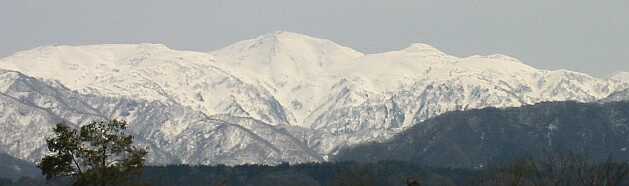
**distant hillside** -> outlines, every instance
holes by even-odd
[[[26,161],[17,159],[8,155],[0,153],[0,178],[7,179],[12,179],[14,180],[24,176],[32,177],[36,177],[41,175],[39,170],[33,163]]]
[[[548,102],[525,107],[500,109],[492,108],[448,113],[418,124],[414,127],[383,143],[375,143],[362,145],[341,151],[335,159],[340,161],[351,160],[363,161],[396,160],[408,161],[425,165],[442,167],[479,168],[495,163],[525,156],[533,156],[540,155],[546,152],[567,151],[591,155],[595,159],[605,159],[611,154],[614,158],[629,159],[629,102],[616,102],[600,104],[594,103],[559,102]]]
[[[613,93],[607,97],[603,99],[602,98],[602,102],[610,102],[625,101],[629,101],[629,89],[625,89],[625,90],[618,91]]]

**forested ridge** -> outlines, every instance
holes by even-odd
[[[496,108],[490,108],[451,112],[420,123],[398,135],[391,140],[381,143],[364,144],[343,150],[335,157],[337,161],[351,161],[372,162],[386,160],[406,161],[429,166],[440,167],[481,168],[493,162],[509,161],[527,156],[541,158],[548,153],[573,153],[584,154],[595,160],[605,160],[610,156],[615,159],[622,160],[629,160],[629,102],[593,103],[569,102],[549,102],[526,106],[500,109]]]

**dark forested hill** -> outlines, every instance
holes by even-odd
[[[389,141],[383,143],[365,144],[341,151],[335,159],[339,161],[365,161],[394,160],[407,161],[429,166],[467,168],[480,168],[496,162],[507,161],[515,158],[534,157],[551,152],[571,152],[588,155],[595,159],[604,159],[610,156],[620,159],[629,159],[629,102],[595,103],[560,102],[549,102],[524,107],[500,109],[492,108],[448,113],[423,122],[404,132]]]
[[[17,159],[6,154],[0,153],[0,178],[9,179],[17,179],[24,176],[35,177],[40,175],[40,171],[33,163],[26,161]]]

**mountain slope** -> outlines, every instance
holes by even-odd
[[[5,77],[2,85],[4,89],[0,94],[0,109],[3,114],[1,118],[3,133],[0,137],[0,150],[8,153],[13,156],[33,161],[41,157],[45,151],[45,138],[56,123],[63,122],[75,127],[92,120],[114,118],[125,119],[131,123],[130,130],[140,144],[151,149],[148,161],[153,164],[178,163],[195,164],[226,164],[259,163],[273,164],[285,161],[292,162],[317,161],[321,158],[288,134],[277,133],[275,128],[261,121],[252,121],[246,117],[228,120],[210,116],[172,102],[163,103],[158,101],[148,102],[147,101],[79,94],[53,82],[47,82],[27,76],[17,72],[0,70],[0,76]]]
[[[208,53],[173,50],[158,44],[120,44],[77,46],[48,46],[20,52],[0,60],[0,69],[8,69],[30,78],[45,81],[46,86],[23,90],[15,90],[11,76],[0,75],[0,88],[5,95],[7,121],[19,121],[25,125],[40,125],[37,133],[27,133],[42,136],[54,122],[65,121],[77,124],[92,119],[120,117],[140,124],[136,132],[150,142],[169,145],[155,145],[156,154],[153,160],[157,163],[225,163],[234,164],[254,162],[262,163],[316,161],[332,156],[342,147],[361,143],[385,140],[422,121],[450,111],[489,107],[510,107],[533,104],[545,101],[559,101],[572,100],[582,102],[596,101],[629,86],[623,81],[598,79],[585,74],[563,70],[553,71],[535,69],[513,58],[502,55],[459,57],[448,55],[426,44],[414,44],[405,49],[377,54],[364,54],[330,41],[288,32],[275,32],[228,46]],[[13,149],[10,154],[34,160],[42,150],[39,139],[24,135],[14,138],[27,140],[30,145],[17,152],[14,142],[2,142]],[[256,146],[248,148],[236,146],[240,142]],[[10,124],[4,124],[15,130],[24,129]],[[20,97],[32,94],[36,97]]]
[[[401,160],[415,162],[431,166],[446,167],[481,168],[492,163],[528,156],[536,157],[546,152],[557,151],[581,153],[590,155],[596,159],[605,159],[611,154],[613,158],[627,159],[629,152],[629,102],[616,102],[603,104],[593,103],[559,102],[550,102],[529,106],[502,109],[488,108],[477,110],[451,112],[423,122],[384,143],[367,144],[343,150],[336,159],[342,161],[350,160],[367,161],[390,160]]]
[[[288,114],[293,124],[303,126],[303,121],[328,95],[329,88],[338,81],[342,72],[338,71],[344,67],[351,64],[355,59],[365,55],[351,49],[339,45],[331,41],[315,38],[299,34],[287,32],[274,32],[254,39],[242,41],[216,51],[210,52],[211,59],[215,60],[217,65],[221,66],[226,70],[248,80],[254,84],[259,84],[274,94],[281,104],[291,110]]]
[[[603,102],[612,102],[625,101],[629,101],[629,89],[624,89],[626,90],[621,90],[613,93],[609,95],[609,96],[601,100]]]
[[[116,97],[125,97],[142,100],[167,102],[172,101],[211,114],[227,114],[257,117],[274,124],[283,124],[287,122],[283,115],[277,115],[283,112],[281,107],[276,107],[276,100],[264,90],[244,82],[232,75],[213,66],[209,60],[208,55],[201,53],[173,51],[162,45],[147,44],[137,45],[99,45],[76,47],[65,46],[40,48],[19,53],[0,61],[0,68],[18,71],[31,76],[58,81],[70,89],[80,93]],[[240,106],[242,110],[230,110],[234,106]]]

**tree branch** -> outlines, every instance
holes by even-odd
[[[77,168],[79,172],[79,175],[83,173],[83,172],[79,164],[76,159],[75,155],[70,151],[67,152],[72,156],[72,160]]]

